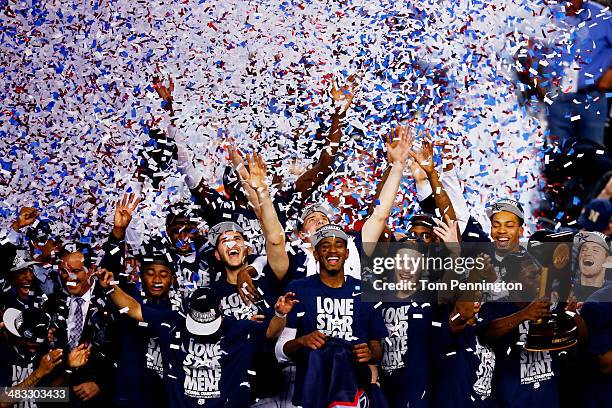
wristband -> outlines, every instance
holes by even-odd
[[[275,310],[275,316],[282,319],[286,319],[287,315],[288,314],[283,314],[278,312],[278,311]]]

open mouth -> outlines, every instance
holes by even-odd
[[[496,242],[497,242],[499,246],[507,246],[510,241],[511,240],[507,237],[497,237]]]
[[[411,280],[413,278],[413,274],[409,272],[403,272],[399,274],[400,279],[403,280]]]
[[[231,249],[226,253],[231,257],[238,256],[240,253],[241,252],[237,249]]]
[[[584,259],[582,262],[583,265],[589,267],[593,266],[595,264],[593,260],[589,259]]]
[[[339,257],[332,256],[327,258],[327,262],[331,265],[337,265],[339,262]]]
[[[159,283],[155,284],[153,284],[151,288],[151,291],[153,291],[157,292],[163,290],[163,284]]]

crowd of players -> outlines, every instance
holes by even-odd
[[[612,181],[609,172],[596,175],[598,182],[588,186],[581,215],[567,229],[573,249],[571,291],[566,300],[541,297],[542,261],[525,249],[527,238],[523,206],[509,197],[500,197],[482,215],[467,205],[449,145],[438,150],[427,138],[416,141],[408,126],[396,125],[386,144],[386,167],[368,208],[360,208],[363,219],[349,231],[344,214],[315,192],[329,181],[342,139],[342,122],[354,96],[354,77],[344,87],[331,90],[335,110],[317,162],[291,183],[271,173],[263,157],[256,153],[244,155],[230,146],[222,193],[213,188],[194,166],[180,131],[172,125],[165,131],[151,131],[151,138],[165,157],[163,144],[171,145],[170,154],[192,195],[192,200],[168,205],[164,232],[148,233],[142,246],[128,245],[125,237],[142,198],[130,191],[118,201],[109,235],[99,243],[54,233],[54,222],[41,216],[42,209],[23,206],[0,236],[0,386],[18,390],[36,387],[68,387],[71,406],[196,407],[323,407],[327,406],[386,407],[612,407],[612,287],[609,283]],[[445,248],[449,257],[458,257],[469,244],[493,245],[482,266],[465,272],[396,268],[392,280],[405,281],[455,279],[464,282],[519,282],[524,290],[519,293],[472,291],[438,294],[416,289],[397,290],[392,301],[366,302],[361,295],[367,283],[362,262],[388,243],[404,244],[402,254],[412,258],[428,257],[432,248]],[[560,351],[529,351],[524,348],[531,323],[550,317],[552,312],[568,314],[576,324],[577,345]],[[392,229],[389,220],[403,179],[413,179],[421,212],[411,217],[403,232]],[[173,115],[172,86],[154,85],[168,112]],[[152,153],[141,165],[138,177],[158,177],[147,173],[156,156]],[[30,407],[56,404],[24,400],[13,404]],[[0,407],[14,405],[0,398]],[[554,242],[556,234],[549,233],[546,240]]]
[[[459,182],[450,163],[438,174],[433,144],[424,139],[417,148],[407,127],[397,126],[386,146],[388,167],[360,231],[346,231],[325,203],[302,203],[324,178],[327,168],[296,182],[288,194],[271,197],[264,160],[257,154],[247,155],[244,163],[234,151],[239,187],[225,197],[190,174],[194,201],[168,207],[165,231],[135,249],[125,244],[125,235],[140,199],[129,192],[117,203],[111,232],[100,247],[53,235],[52,222],[40,218],[38,209],[23,207],[2,238],[2,321],[0,385],[21,388],[67,385],[74,406],[194,406],[217,407],[280,406],[464,406],[609,406],[612,395],[612,286],[607,286],[606,271],[610,250],[612,180],[605,180],[595,202],[589,204],[578,221],[574,245],[578,255],[573,295],[564,306],[575,318],[580,333],[578,345],[561,352],[527,351],[522,347],[531,322],[551,315],[550,301],[538,297],[541,267],[520,245],[525,217],[521,204],[506,198],[491,205],[487,215],[472,214],[462,198]],[[532,298],[492,300],[483,293],[462,293],[442,304],[419,290],[398,292],[396,302],[362,302],[361,258],[372,254],[377,243],[393,242],[460,245],[492,239],[495,250],[482,267],[456,279],[520,282]],[[411,218],[408,235],[392,231],[387,224],[405,169],[410,162],[423,208],[429,210]],[[398,279],[414,279],[425,271],[398,271]],[[298,219],[292,241],[288,240],[288,218]],[[424,256],[423,250],[408,249],[410,257]]]

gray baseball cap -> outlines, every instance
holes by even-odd
[[[236,223],[231,221],[226,221],[219,223],[214,226],[209,230],[208,235],[210,245],[214,247],[217,245],[218,240],[222,234],[229,231],[233,231],[238,232],[244,236],[244,231],[242,227]]]
[[[303,224],[305,219],[310,215],[316,212],[318,212],[323,213],[327,218],[331,218],[330,217],[328,210],[324,207],[326,206],[319,204],[311,204],[303,209],[301,213],[297,224],[299,230],[301,228]]]
[[[524,220],[524,212],[522,206],[517,201],[510,199],[503,199],[496,202],[487,209],[487,215],[490,219],[494,214],[505,211],[516,215],[519,219]]]
[[[13,272],[25,269],[33,265],[41,263],[40,262],[34,261],[31,256],[29,251],[25,250],[17,250],[15,257],[13,260],[12,265],[10,272]]]
[[[574,236],[574,245],[579,251],[583,244],[589,242],[599,245],[609,252],[610,250],[610,245],[605,234],[599,232],[587,231],[581,231]]]
[[[332,237],[339,238],[348,243],[349,238],[348,234],[344,231],[342,227],[332,224],[328,224],[320,228],[313,234],[311,242],[315,248],[324,238]]]

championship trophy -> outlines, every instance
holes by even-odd
[[[546,231],[537,231],[530,239],[528,245],[528,252],[541,266],[541,273],[539,291],[539,298],[548,297],[550,300],[553,293],[559,301],[552,311],[550,317],[530,323],[526,341],[524,348],[529,351],[541,351],[562,350],[574,346],[577,342],[577,327],[572,316],[565,312],[566,300],[570,294],[572,274],[572,267],[571,262],[572,252],[573,232],[554,233]]]

